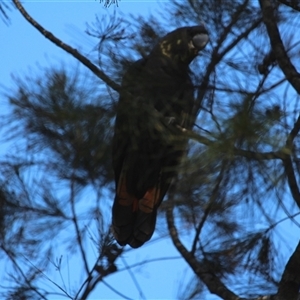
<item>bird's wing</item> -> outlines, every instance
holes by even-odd
[[[150,239],[155,228],[157,209],[164,197],[177,170],[180,159],[186,146],[186,140],[182,138],[179,128],[189,125],[189,118],[193,105],[193,90],[189,74],[189,64],[195,57],[199,50],[203,48],[208,40],[206,29],[202,26],[180,28],[166,35],[154,48],[147,58],[136,62],[124,75],[117,114],[113,147],[113,161],[116,184],[116,195],[113,207],[113,228],[115,236],[119,244],[124,245],[128,244],[135,249]]]
[[[163,136],[165,128],[168,124],[164,124],[164,116],[155,108],[154,103],[145,101],[148,97],[149,93],[153,94],[152,89],[155,89],[155,80],[150,80],[148,67],[151,66],[144,61],[137,61],[128,71],[124,77],[122,86],[125,93],[121,93],[119,102],[115,128],[115,133],[113,141],[113,165],[115,174],[116,188],[116,195],[113,207],[113,227],[115,236],[120,244],[125,244],[129,243],[132,247],[139,247],[152,236],[155,227],[156,211],[166,192],[170,182],[167,182],[167,176],[162,173],[162,168],[163,162],[168,150],[168,144]],[[145,75],[154,85],[149,92],[148,84],[145,85]]]

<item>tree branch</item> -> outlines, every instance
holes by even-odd
[[[259,0],[263,16],[263,20],[265,24],[268,34],[273,52],[277,60],[280,67],[287,79],[297,92],[300,95],[300,75],[294,66],[291,62],[283,45],[275,18],[274,13],[274,8],[273,8],[270,0]]]
[[[298,116],[298,118],[296,122],[295,123],[293,128],[289,134],[288,139],[287,137],[286,146],[287,148],[292,149],[293,143],[294,140],[298,133],[299,133],[300,129],[300,116]]]
[[[13,2],[17,8],[26,20],[34,27],[44,36],[53,43],[57,46],[65,51],[70,54],[84,65],[93,72],[96,76],[102,80],[113,89],[118,92],[120,91],[120,86],[113,81],[103,72],[94,64],[91,61],[81,54],[74,48],[63,42],[52,34],[52,33],[48,31],[30,16],[19,1],[20,0],[13,0]]]
[[[196,115],[200,108],[204,97],[206,93],[209,83],[209,79],[211,75],[214,71],[216,66],[229,51],[241,41],[241,40],[249,35],[251,31],[255,29],[261,22],[261,18],[258,19],[251,24],[249,28],[248,28],[243,32],[234,40],[222,51],[219,53],[221,47],[226,38],[230,33],[232,28],[237,21],[241,13],[243,12],[249,1],[250,0],[245,0],[239,7],[233,15],[229,24],[225,27],[223,32],[221,33],[220,37],[217,42],[217,46],[213,50],[213,52],[211,56],[211,60],[207,68],[201,84],[198,89],[198,93],[196,101],[195,108],[193,111],[193,116],[197,116]]]
[[[287,177],[289,187],[293,198],[297,204],[300,209],[300,193],[298,185],[293,166],[291,155],[290,154],[284,159],[282,159],[285,171],[285,173]],[[289,134],[287,139],[286,142],[286,148],[292,150],[293,146],[293,142],[300,130],[300,116],[299,116],[293,128]]]
[[[300,283],[300,271],[299,273],[300,267],[300,242],[299,242],[294,252],[287,263],[280,282],[279,283],[278,294],[277,292],[275,300],[283,300],[287,299],[292,300],[297,300],[299,295]]]
[[[300,12],[300,2],[298,2],[294,0],[277,0],[281,3],[287,6],[288,6],[293,9],[299,12]]]
[[[90,272],[89,268],[86,254],[83,246],[81,234],[78,223],[77,216],[75,209],[75,193],[74,189],[75,189],[74,185],[74,181],[72,178],[71,185],[71,189],[70,202],[72,214],[72,220],[75,228],[78,245],[81,254],[85,269],[86,273],[89,274]]]
[[[256,152],[249,150],[245,150],[234,147],[232,149],[234,155],[241,156],[250,159],[260,160],[285,159],[288,157],[288,153],[286,153],[286,149],[284,148],[278,151],[262,152]],[[181,131],[183,135],[189,139],[191,139],[200,143],[207,146],[211,146],[218,142],[214,141],[213,141],[206,137],[200,135],[190,130],[188,130],[179,126],[177,128]],[[227,148],[226,151],[228,150]]]
[[[238,299],[243,300],[240,298],[225,286],[217,276],[213,272],[203,261],[199,262],[191,252],[189,252],[181,242],[178,235],[177,229],[174,223],[173,211],[172,198],[168,202],[169,205],[167,206],[166,213],[168,227],[172,241],[174,245],[182,256],[192,269],[198,278],[205,283],[210,292],[217,295],[223,299],[230,300],[236,300]]]
[[[282,42],[274,14],[274,9],[272,5],[270,0],[260,0],[260,4],[263,15],[263,19],[266,27],[272,48],[272,52],[275,56],[277,60],[280,67],[287,79],[297,92],[300,96],[300,75],[297,71],[294,66],[291,62],[289,58]],[[283,158],[283,163],[289,186],[293,197],[299,208],[300,206],[300,194],[299,189],[293,168],[292,160],[290,154]],[[300,130],[300,118],[299,116],[293,128],[288,136],[286,143],[286,149],[292,149],[294,140]]]
[[[13,253],[9,250],[2,244],[1,243],[1,248],[7,256],[11,261],[20,274],[24,281],[27,285],[30,290],[35,292],[39,297],[39,299],[43,299],[47,300],[47,299],[36,287],[32,285],[31,279],[27,274],[23,272],[23,268],[20,266],[15,257]]]
[[[223,160],[222,166],[214,187],[212,191],[212,193],[208,202],[208,205],[205,210],[203,216],[198,225],[195,235],[191,251],[191,254],[194,255],[196,251],[197,242],[198,242],[200,238],[200,234],[205,222],[209,216],[209,215],[217,197],[219,190],[220,185],[222,180],[223,180],[224,172],[227,165],[226,159],[224,162]]]
[[[292,163],[292,160],[290,156],[287,157],[287,158],[283,160],[284,170],[285,168],[285,173],[287,177],[288,184],[293,198],[297,204],[300,209],[300,194],[299,189],[294,171]]]

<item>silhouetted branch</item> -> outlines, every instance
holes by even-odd
[[[274,13],[274,9],[270,0],[259,0],[263,15],[263,20],[266,26],[273,52],[276,58],[281,69],[285,75],[287,79],[291,84],[297,92],[300,95],[300,75],[294,66],[291,62],[284,47],[278,28],[275,18]]]
[[[299,132],[300,130],[300,115],[297,120],[294,124],[294,126],[291,131],[288,137],[286,142],[286,146],[290,149],[292,149],[292,145],[295,138]]]
[[[112,265],[110,265],[107,269],[101,267],[103,266],[100,266],[100,268],[95,267],[95,270],[100,271],[99,275],[93,276],[89,275],[86,286],[85,291],[84,289],[83,293],[80,298],[82,300],[86,300],[89,294],[92,292],[99,282],[103,282],[104,284],[103,278],[115,272],[116,270],[114,266]],[[118,292],[117,291],[118,294],[123,296],[125,300],[126,299],[131,299],[129,298],[128,298],[124,295]],[[113,289],[114,291],[116,290],[114,289]]]
[[[299,273],[300,265],[300,242],[299,242],[294,252],[291,256],[285,267],[282,277],[279,283],[279,286],[278,291],[276,296],[276,300],[283,300],[287,299],[291,300],[295,300],[299,299],[300,279],[300,271]]]
[[[48,31],[44,28],[28,14],[24,8],[18,0],[13,0],[13,1],[17,8],[27,21],[39,31],[43,35],[57,46],[65,51],[70,54],[84,65],[94,73],[98,77],[101,79],[114,90],[119,91],[121,87],[112,80],[86,57],[78,52],[75,48],[73,48],[56,37],[52,33]]]
[[[109,237],[109,233],[107,233],[103,236],[103,240],[101,242],[101,247],[99,250],[100,253],[94,265],[91,269],[87,276],[87,277],[79,289],[74,299],[83,299],[81,300],[87,299],[90,294],[94,289],[100,282],[104,283],[103,278],[110,275],[115,272],[118,271],[115,262],[121,255],[123,253],[123,249],[116,246],[116,244],[112,243]],[[123,295],[125,300],[127,297]]]
[[[63,294],[59,293],[54,293],[57,295],[58,295],[70,298],[71,299],[73,299],[73,297],[64,289],[57,283],[54,281],[41,270],[39,269],[35,266],[34,267],[42,273],[45,278],[56,287],[63,292]]]
[[[290,7],[295,10],[300,12],[300,2],[296,0],[277,0],[280,2],[285,5]]]
[[[133,300],[133,299],[128,297],[125,295],[121,293],[106,282],[107,281],[102,280],[102,283],[108,287],[110,289],[118,295],[122,297],[124,299],[129,300]]]
[[[195,106],[194,115],[198,112],[201,106],[203,100],[206,93],[207,88],[209,84],[209,79],[211,75],[214,71],[217,65],[229,51],[233,49],[239,42],[250,34],[250,32],[254,30],[261,22],[261,17],[252,23],[250,27],[243,32],[227,46],[220,53],[219,51],[227,37],[230,33],[233,26],[237,22],[238,18],[243,11],[245,7],[249,1],[245,0],[233,15],[229,24],[225,27],[223,32],[221,33],[220,37],[217,42],[217,46],[213,50],[213,52],[211,56],[211,60],[207,68],[201,84],[199,88]]]
[[[0,16],[1,18],[7,26],[9,23],[9,18],[7,13],[6,10],[10,10],[9,6],[4,2],[5,3],[0,3]]]
[[[240,298],[225,286],[217,276],[213,272],[203,261],[199,262],[197,260],[193,254],[187,250],[180,240],[177,229],[174,222],[173,211],[172,198],[167,201],[169,202],[166,210],[166,214],[168,227],[172,241],[174,245],[182,256],[190,266],[198,278],[203,281],[206,285],[210,292],[217,295],[223,299],[230,300],[234,300],[238,299],[243,300]]]
[[[292,159],[289,155],[287,158],[283,160],[284,170],[285,168],[285,173],[287,177],[288,184],[290,188],[291,193],[293,197],[293,198],[300,209],[300,193],[299,189],[295,175],[293,167]]]
[[[36,287],[32,285],[32,283],[28,277],[28,275],[24,273],[23,269],[22,268],[18,263],[13,253],[9,250],[3,245],[1,245],[1,248],[7,256],[11,261],[22,277],[27,286],[29,287],[31,291],[35,292],[40,298],[41,299],[46,299],[44,300],[48,299],[42,294],[40,292]]]
[[[200,221],[196,230],[195,236],[192,247],[191,252],[192,255],[195,255],[195,253],[198,240],[199,242],[201,230],[203,228],[205,221],[206,221],[213,206],[217,197],[220,185],[223,178],[224,172],[227,164],[225,160],[222,164],[222,167],[219,174],[214,187],[212,191],[211,196],[208,202],[208,204],[205,210],[202,218]]]
[[[274,15],[274,8],[270,0],[260,0],[260,4],[262,11],[263,15],[263,19],[269,36],[273,54],[276,58],[281,69],[285,75],[287,79],[297,92],[300,95],[300,74],[299,74],[289,58],[283,44]],[[299,189],[293,168],[292,160],[289,154],[287,157],[283,159],[283,163],[289,186],[293,197],[299,208],[300,206],[300,196]],[[293,145],[293,141],[299,132],[300,128],[300,118],[299,116],[286,141],[286,149],[292,149]]]
[[[121,258],[128,272],[134,283],[136,287],[139,292],[139,297],[142,299],[146,299],[146,298],[140,286],[140,284],[139,284],[137,279],[136,278],[135,274],[134,274],[124,258]]]
[[[175,257],[163,257],[151,259],[141,261],[137,263],[133,264],[130,265],[124,268],[122,268],[118,269],[119,272],[126,271],[129,269],[136,268],[136,267],[145,266],[143,265],[148,264],[154,262],[170,260],[176,260],[181,259],[181,256],[177,256]]]
[[[235,155],[242,156],[249,159],[260,160],[284,159],[287,158],[286,148],[278,151],[262,152],[258,152],[247,150],[240,149],[233,146],[232,150]],[[194,140],[202,144],[207,146],[211,146],[217,143],[217,141],[213,141],[199,134],[184,128],[178,127],[187,138]],[[224,152],[228,151],[228,149],[225,149]]]
[[[100,3],[103,3],[105,8],[107,8],[111,6],[113,4],[115,4],[118,8],[118,0],[99,0]]]
[[[86,273],[88,274],[90,273],[86,255],[86,253],[85,253],[82,241],[81,233],[79,227],[77,215],[75,209],[75,184],[73,179],[71,182],[71,189],[70,200],[72,215],[72,220],[75,228],[77,240],[81,255],[83,260]]]

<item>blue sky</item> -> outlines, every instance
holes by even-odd
[[[146,15],[150,12],[155,13],[155,11],[163,13],[164,9],[163,0],[159,3],[155,1],[129,1],[123,0],[119,1],[119,7],[104,8],[98,1],[91,0],[79,1],[26,1],[22,1],[28,13],[56,36],[70,45],[85,53],[91,53],[97,41],[84,34],[86,27],[86,22],[93,22],[96,14],[101,16],[105,14],[111,15],[115,9],[118,13],[138,15]],[[0,92],[4,85],[7,89],[12,86],[11,75],[22,76],[28,74],[29,70],[38,75],[41,68],[63,64],[67,66],[79,64],[72,57],[46,39],[22,17],[18,11],[12,10],[9,14],[12,23],[8,26],[0,21],[0,35],[2,42],[0,49],[1,64],[0,73]],[[172,259],[146,264],[133,270],[146,299],[175,299],[178,291],[183,284],[187,284],[192,273],[190,269],[182,259]],[[155,234],[153,239],[141,248],[129,251],[124,257],[128,265],[155,258],[170,257],[175,258],[180,256],[169,239],[155,240],[159,236]],[[133,299],[142,299],[127,270],[105,278],[106,282],[125,295]],[[77,260],[69,255],[58,250],[57,257],[63,256],[64,269],[63,273],[66,282],[70,281],[72,287],[79,286],[78,276],[72,275],[80,272],[80,268],[76,268]],[[90,299],[123,299],[104,285],[100,283]],[[292,237],[293,233],[291,225],[289,221],[287,226],[282,225],[285,231],[284,238],[289,239],[293,248],[292,244],[297,242],[297,238]],[[60,275],[54,269],[49,272],[51,280],[61,284]],[[6,106],[0,99],[0,114]],[[207,300],[220,299],[215,296],[209,296]],[[91,262],[94,258],[94,252],[90,250]],[[46,281],[48,287],[54,288],[50,282]],[[119,260],[119,267],[121,270],[123,262]],[[66,260],[70,260],[68,269]],[[61,299],[52,297],[48,299]],[[0,153],[4,152],[2,147]]]
[[[23,1],[23,5],[30,15],[38,21],[43,26],[62,40],[74,47],[87,53],[91,52],[97,41],[85,35],[86,22],[92,22],[96,15],[111,14],[114,10],[127,14],[131,13],[144,15],[155,10],[162,11],[164,6],[154,1],[131,1],[121,0],[118,7],[105,8],[97,1]],[[0,32],[1,40],[6,42],[1,44],[0,51],[1,62],[0,77],[1,92],[3,87],[8,88],[12,86],[11,76],[21,76],[31,71],[36,74],[44,67],[64,63],[65,65],[78,63],[72,57],[54,45],[45,38],[23,18],[18,11],[14,10],[8,13],[12,23],[7,27],[2,21],[0,25]],[[191,273],[187,265],[181,259],[154,262],[134,269],[137,279],[146,299],[174,299],[183,282],[187,283]],[[179,257],[178,253],[174,248],[169,239],[164,239],[156,242],[152,241],[139,249],[130,251],[124,256],[128,265],[138,262],[155,258],[168,257]],[[133,299],[142,298],[127,271],[123,271],[105,279],[108,284]],[[91,299],[122,299],[103,284],[99,284],[97,288],[92,295]],[[64,261],[69,258],[70,272],[81,272],[74,267],[76,259],[71,259],[67,254],[58,252],[57,257],[64,254]],[[72,287],[77,285],[66,268],[63,273],[70,278],[65,278],[66,282],[71,281]],[[50,277],[55,282],[60,282],[60,275],[53,269]],[[1,100],[0,105],[1,112],[6,108]],[[48,299],[59,299],[54,296]],[[216,296],[209,299],[218,299]],[[51,286],[50,281],[46,285]]]

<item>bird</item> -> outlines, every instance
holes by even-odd
[[[192,127],[192,112],[194,104],[194,90],[191,78],[189,65],[205,47],[210,39],[205,25],[201,25],[177,28],[160,39],[147,56],[134,62],[123,76],[117,109],[112,148],[112,159],[115,178],[115,184],[116,193],[112,208],[112,231],[117,242],[122,246],[128,245],[133,248],[138,248],[152,238],[156,224],[157,210],[168,190],[172,180],[176,176],[179,164],[187,146],[187,139],[183,137],[182,130]]]

